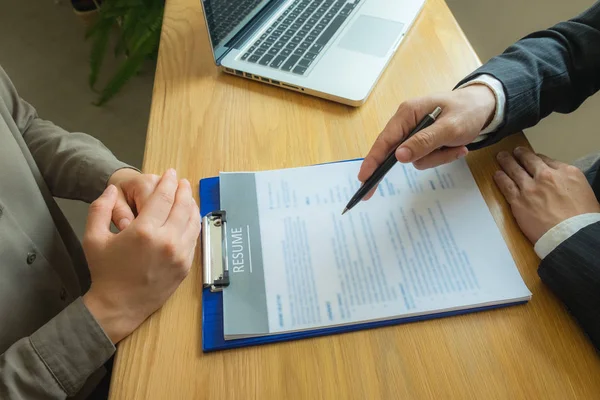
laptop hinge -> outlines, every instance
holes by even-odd
[[[216,59],[217,66],[221,66],[221,62],[232,50],[241,48],[249,38],[270,18],[276,13],[280,6],[286,2],[282,0],[272,0],[255,16],[225,45],[226,51],[221,56]]]

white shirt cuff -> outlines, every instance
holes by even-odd
[[[600,213],[588,213],[575,216],[564,221],[555,226],[543,235],[537,242],[533,248],[539,257],[542,260],[566,240],[579,231],[587,226],[600,221]]]
[[[493,92],[496,99],[496,106],[494,118],[486,128],[480,132],[480,135],[486,135],[497,130],[504,120],[505,113],[506,97],[502,83],[491,75],[483,74],[474,79],[464,83],[458,89],[477,84],[481,84],[486,86]]]

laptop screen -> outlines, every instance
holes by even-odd
[[[226,49],[224,46],[245,26],[270,0],[203,0],[204,11],[212,47],[216,60]]]

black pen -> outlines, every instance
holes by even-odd
[[[436,107],[434,111],[426,116],[392,152],[387,157],[383,162],[364,183],[350,200],[343,211],[342,215],[354,207],[375,187],[392,168],[396,164],[397,160],[395,154],[398,147],[405,141],[418,132],[428,127],[433,124],[442,111],[441,107]]]

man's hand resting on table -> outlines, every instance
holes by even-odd
[[[582,172],[576,167],[559,162],[542,155],[537,155],[528,149],[520,147],[514,150],[514,155],[507,152],[498,153],[497,159],[502,169],[494,175],[495,182],[510,205],[514,216],[521,229],[530,241],[534,244],[547,232],[555,226],[572,217],[583,214],[600,212],[600,206],[591,187]]]
[[[416,168],[421,169],[431,168],[453,161],[466,155],[468,151],[466,145],[472,142],[492,120],[496,106],[496,99],[492,90],[483,85],[476,84],[450,92],[411,100],[401,104],[396,113],[390,120],[373,145],[363,162],[358,177],[359,181],[364,182],[402,140],[424,117],[438,106],[442,108],[442,114],[431,126],[419,132],[402,144],[396,151],[396,158],[403,163],[413,163]],[[365,199],[371,198],[375,189]]]
[[[108,229],[119,199],[119,190],[111,184],[100,197],[91,205],[83,245],[92,280],[91,287],[84,297],[84,302],[111,340],[116,343],[134,331],[143,321],[164,304],[188,273],[191,266],[200,229],[200,219],[198,207],[192,196],[191,184],[186,180],[177,180],[175,171],[169,170],[160,178],[154,191],[144,199],[144,204],[137,216],[127,227],[116,235]]]
[[[150,174],[142,174],[133,169],[123,168],[113,173],[108,182],[108,185],[114,185],[117,189],[117,201],[112,214],[112,221],[119,230],[124,230],[134,219],[141,210],[146,201],[156,188],[161,176]]]

